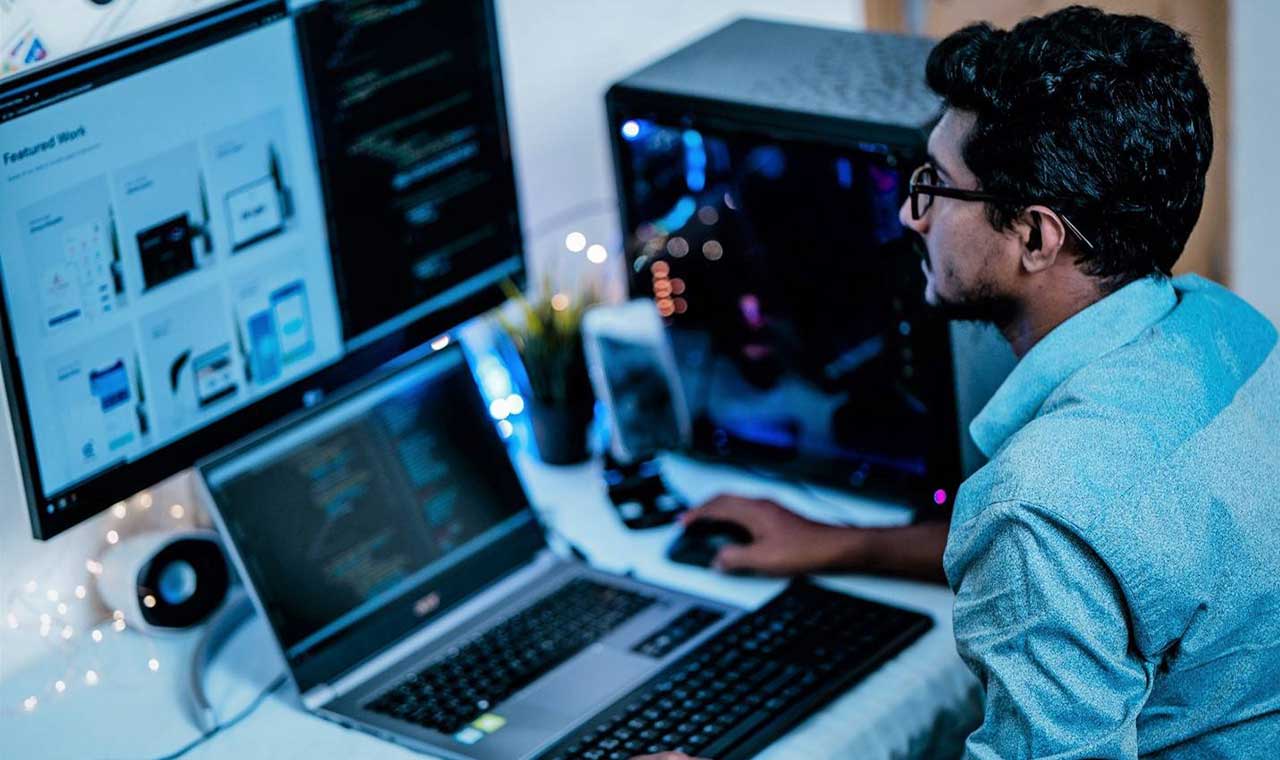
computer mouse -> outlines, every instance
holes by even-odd
[[[673,561],[703,567],[710,567],[719,552],[724,546],[749,544],[752,540],[752,534],[742,525],[732,521],[706,519],[695,521],[687,525],[672,543],[666,555]]]

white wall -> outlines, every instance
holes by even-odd
[[[649,0],[643,4],[624,0],[498,0],[508,104],[526,230],[585,201],[602,201],[608,212],[574,222],[572,216],[530,246],[533,271],[545,271],[547,259],[561,253],[564,234],[572,227],[582,229],[594,240],[615,246],[619,239],[613,207],[614,191],[602,96],[608,85],[625,74],[742,14],[849,27],[862,25],[862,0],[690,0]],[[87,581],[84,560],[101,552],[105,531],[115,523],[109,514],[102,515],[45,544],[32,541],[7,415],[0,411],[0,678],[43,650],[29,631],[10,632],[2,623],[11,599],[30,578],[65,595],[75,584]],[[613,255],[606,266],[614,266],[615,283],[620,256]]]
[[[1276,128],[1280,123],[1280,71],[1272,45],[1280,29],[1280,4],[1270,0],[1235,0],[1231,8],[1230,29],[1231,127],[1231,282],[1234,289],[1280,326],[1280,241],[1276,237],[1274,221],[1280,197],[1271,189],[1280,175],[1280,142],[1276,138]]]

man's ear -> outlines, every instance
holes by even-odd
[[[1028,206],[1015,222],[1015,231],[1022,244],[1021,264],[1026,272],[1034,273],[1046,270],[1054,265],[1061,253],[1068,233],[1059,216],[1046,206]]]

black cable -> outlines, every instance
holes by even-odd
[[[261,692],[255,697],[253,701],[234,717],[227,721],[216,726],[212,731],[197,738],[172,753],[153,759],[155,760],[176,760],[211,739],[224,730],[232,728],[255,711],[262,703],[268,697],[284,685],[288,680],[288,673],[282,672]]]

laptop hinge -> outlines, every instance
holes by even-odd
[[[313,710],[352,691],[372,677],[435,640],[449,633],[484,610],[541,576],[557,564],[564,562],[548,549],[544,548],[537,553],[532,561],[453,610],[343,675],[332,684],[320,684],[303,695],[304,705]]]
[[[301,695],[302,702],[308,710],[315,711],[340,695],[328,683],[322,683],[310,689],[305,693]]]

